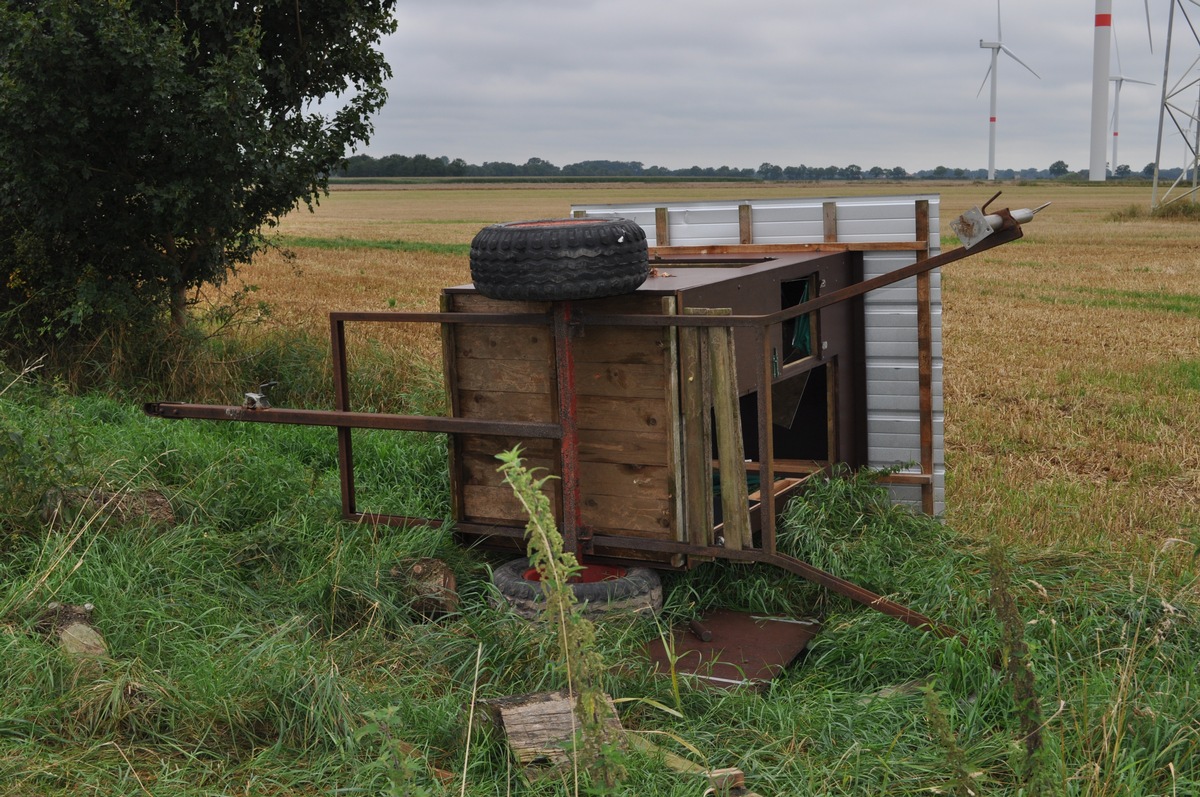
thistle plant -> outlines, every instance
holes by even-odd
[[[987,552],[990,571],[990,590],[989,601],[1000,625],[1002,666],[1006,680],[1012,691],[1020,736],[1017,757],[1020,774],[1031,793],[1052,793],[1041,790],[1049,785],[1049,768],[1043,760],[1043,720],[1025,635],[1025,624],[1020,614],[1011,590],[1012,577],[1006,554],[1000,545],[994,543]]]
[[[610,709],[601,686],[605,666],[596,646],[595,626],[580,611],[570,581],[583,569],[574,554],[564,549],[564,541],[557,527],[549,499],[542,488],[553,476],[536,477],[523,465],[519,446],[496,456],[502,463],[499,469],[530,519],[526,525],[527,553],[531,566],[537,571],[546,598],[543,619],[556,630],[561,667],[566,679],[569,698],[574,703],[579,724],[579,737],[574,764],[578,772],[580,756],[584,758],[587,771],[606,785],[613,786],[620,776],[619,768],[611,758],[609,748],[616,742],[609,726],[605,721]]]

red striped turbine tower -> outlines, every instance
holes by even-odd
[[[1112,32],[1112,0],[1095,0],[1093,80],[1092,91],[1089,181],[1102,182],[1106,180],[1107,168],[1106,153],[1107,147],[1108,103],[1110,72],[1110,56]]]
[[[988,163],[988,180],[995,180],[995,152],[997,109],[997,70],[999,53],[1003,52],[1040,79],[1039,75],[1030,67],[1018,58],[1002,41],[999,0],[997,0],[997,36],[995,41],[980,40],[980,48],[991,50],[991,59],[989,68],[977,94],[981,93],[984,85],[991,79],[990,96],[989,146]]]

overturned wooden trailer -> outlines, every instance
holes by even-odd
[[[809,477],[841,462],[853,468],[898,462],[909,467],[885,478],[898,489],[912,491],[928,513],[940,505],[940,393],[936,271],[969,253],[962,249],[939,255],[936,196],[670,205],[575,207],[575,218],[627,217],[638,221],[650,239],[651,276],[625,295],[567,301],[517,301],[489,298],[470,285],[446,288],[439,313],[330,313],[336,409],[327,411],[169,404],[147,405],[153,415],[335,426],[338,432],[344,515],[349,519],[398,525],[443,525],[446,519],[391,516],[358,506],[354,486],[352,429],[367,428],[447,433],[455,533],[472,544],[521,550],[527,515],[497,471],[496,454],[520,445],[530,466],[546,469],[554,510],[568,548],[590,562],[680,569],[717,558],[777,565],[917,627],[954,633],[934,620],[776,550],[775,523],[782,504]],[[441,324],[448,418],[353,412],[345,352],[346,325],[362,322]],[[988,217],[995,229],[970,251],[980,251],[1021,237],[1020,227],[1006,210]],[[898,418],[877,410],[899,395],[908,415]],[[877,321],[886,316],[912,327],[892,337]],[[879,441],[906,436],[911,443],[882,455]]]

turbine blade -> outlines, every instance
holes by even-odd
[[[1027,69],[1029,71],[1036,77],[1041,80],[1040,75],[1020,59],[1007,47],[1001,44],[1000,49],[1005,53]]]
[[[1144,0],[1145,16],[1146,20],[1148,37],[1150,52],[1153,53],[1153,43],[1149,10],[1149,0]]]
[[[1001,41],[1003,40],[1001,28],[1000,0],[997,0],[997,41]]]
[[[1110,25],[1111,36],[1112,40],[1114,53],[1116,58],[1117,66],[1117,73],[1120,74],[1122,72],[1117,33],[1114,25]]]
[[[977,92],[977,99],[981,94],[983,89],[987,84],[987,83],[992,71],[990,63],[989,66],[978,91]]]

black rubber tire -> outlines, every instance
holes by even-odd
[[[505,300],[553,301],[598,298],[632,292],[646,280],[650,273],[645,232],[637,223],[627,219],[582,218],[511,222],[488,226],[476,234],[471,246],[470,263],[472,279],[477,290],[489,298]]]
[[[661,612],[663,604],[661,580],[654,570],[644,567],[629,567],[622,578],[571,585],[577,601],[583,605],[583,615],[592,618],[617,614],[624,614],[653,617]],[[541,582],[524,578],[530,567],[529,560],[523,557],[507,563],[493,570],[493,582],[498,591],[514,612],[528,619],[538,619],[544,607],[545,601]]]

